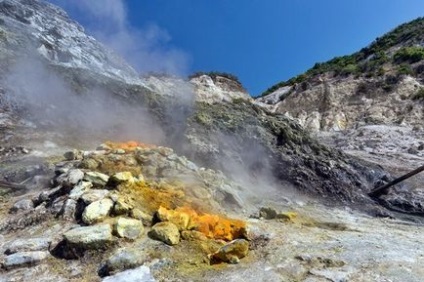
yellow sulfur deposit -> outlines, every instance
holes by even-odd
[[[109,148],[114,149],[122,149],[126,151],[126,152],[130,151],[134,151],[137,148],[155,148],[156,146],[135,141],[119,142],[106,141],[104,144],[108,146]]]
[[[197,231],[203,233],[208,238],[229,241],[239,238],[244,238],[246,234],[246,223],[240,220],[227,218],[227,217],[214,214],[203,213],[198,213],[190,207],[180,207],[174,210],[170,210],[163,207],[160,207],[157,212],[158,218],[162,221],[168,221],[173,223],[178,227],[180,231],[189,230]]]

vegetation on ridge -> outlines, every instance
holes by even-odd
[[[241,85],[242,85],[239,79],[236,75],[230,73],[224,72],[212,71],[206,72],[202,71],[198,71],[188,76],[189,79],[195,78],[204,75],[210,76],[212,79],[212,80],[216,81],[216,79],[218,76],[226,78],[234,81]]]
[[[353,54],[344,56],[336,57],[324,63],[317,63],[303,74],[294,77],[286,81],[279,82],[266,90],[259,96],[264,96],[269,94],[282,87],[292,85],[303,82],[312,77],[326,73],[330,73],[334,76],[347,76],[352,75],[370,77],[384,75],[385,71],[384,66],[390,64],[394,66],[398,75],[408,74],[413,75],[423,73],[422,67],[417,66],[416,70],[409,65],[424,60],[424,47],[421,45],[424,40],[424,16],[409,22],[401,25],[381,37],[378,38],[368,46]],[[393,48],[398,47],[398,50]]]

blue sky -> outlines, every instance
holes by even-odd
[[[322,62],[337,56],[353,53],[372,42],[375,38],[389,31],[398,25],[424,15],[424,0],[228,0],[100,0],[80,1],[50,0],[61,6],[90,33],[119,52],[141,72],[164,70],[186,75],[195,71],[221,71],[233,73],[238,76],[251,95],[257,95],[279,81],[286,80],[305,71],[317,62]]]

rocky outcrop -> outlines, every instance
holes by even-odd
[[[2,46],[1,51],[3,59],[12,58],[24,50],[31,54],[35,51],[50,63],[56,65],[69,68],[84,69],[115,79],[131,83],[135,83],[142,84],[136,72],[118,56],[103,46],[92,37],[87,35],[82,27],[74,21],[61,9],[53,5],[43,1],[6,0],[1,2],[0,7]]]
[[[215,77],[215,79],[207,75],[203,75],[193,78],[189,81],[194,85],[194,91],[199,102],[213,103],[218,102],[231,102],[241,100],[247,101],[251,101],[252,99],[250,96],[243,88],[240,84],[233,81],[231,79],[220,76]]]
[[[376,78],[334,78],[314,84],[306,89],[295,89],[284,87],[268,95],[272,98],[280,92],[288,92],[284,98],[277,100],[266,97],[260,97],[257,101],[261,103],[271,103],[275,112],[288,115],[296,119],[306,128],[317,131],[342,131],[366,124],[407,124],[411,126],[419,126],[423,117],[423,105],[412,98],[422,86],[418,79],[408,76],[402,77],[400,81],[385,90],[381,88],[387,83],[385,76]]]

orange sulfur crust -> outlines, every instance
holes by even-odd
[[[153,148],[157,147],[155,145],[147,144],[135,141],[119,142],[106,141],[105,144],[106,145],[112,149],[122,149],[126,151],[133,151],[137,148]]]

